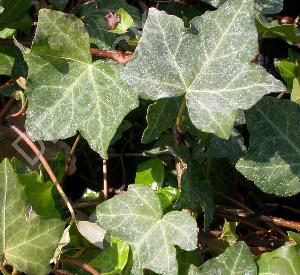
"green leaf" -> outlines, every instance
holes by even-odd
[[[141,28],[142,24],[140,11],[135,7],[130,5],[124,0],[98,0],[98,1],[85,4],[81,6],[80,11],[80,16],[86,25],[88,31],[90,36],[90,42],[96,45],[100,48],[105,49],[110,49],[114,47],[116,43],[123,40],[127,40],[128,37],[121,36],[106,29],[105,16],[110,12],[115,13],[121,8],[127,12],[133,20],[133,26],[137,28]]]
[[[121,272],[125,267],[127,263],[130,249],[128,244],[114,237],[111,237],[111,243],[109,247],[102,251],[100,255],[99,256],[99,251],[93,259],[89,261],[89,264],[96,268],[100,268],[98,269],[101,270],[101,274],[122,274]]]
[[[300,107],[296,104],[288,100],[281,100],[270,97],[265,97],[246,114],[247,126],[250,133],[250,147],[248,152],[237,163],[236,168],[247,178],[254,181],[255,185],[265,192],[279,196],[289,196],[297,194],[300,190],[299,171],[300,173],[300,161],[299,157],[300,147],[299,126],[298,119],[300,115]]]
[[[204,229],[208,230],[212,222],[215,208],[214,196],[214,192],[212,187],[210,183],[206,181],[201,181],[199,175],[199,166],[196,162],[192,162],[187,164],[188,165],[186,170],[182,177],[182,188],[180,196],[176,202],[175,207],[181,209],[192,209],[196,210],[202,208],[204,215]]]
[[[64,10],[69,1],[70,0],[49,0],[50,3],[54,5],[57,9],[62,10],[60,11]]]
[[[22,55],[20,51],[17,47],[12,46],[0,45],[0,74],[10,76],[13,78],[17,78],[20,76],[26,76],[27,72],[26,71],[26,65],[23,59]]]
[[[164,211],[168,210],[172,205],[178,198],[180,194],[180,190],[179,192],[178,188],[170,187],[163,187],[165,188],[160,188],[157,190],[156,191],[157,196],[158,196],[161,203],[162,207]]]
[[[239,242],[234,245],[227,248],[225,252],[218,256],[206,262],[199,268],[193,266],[190,268],[189,275],[196,275],[215,274],[221,275],[225,274],[236,275],[257,275],[257,268],[255,263],[250,252],[250,250],[247,245],[243,242]],[[284,274],[289,274],[287,273],[281,273]]]
[[[48,218],[39,216],[31,212],[30,207],[30,203],[27,198],[25,192],[24,187],[9,161],[6,159],[0,165],[0,223],[1,231],[0,246],[1,250],[0,255],[0,261],[6,260],[10,265],[14,266],[17,270],[31,274],[47,274],[50,270],[49,262],[53,254],[59,240],[64,229],[64,222],[59,219]]]
[[[287,85],[287,88],[289,92],[291,92],[293,87],[293,81],[296,76],[296,74],[297,64],[289,60],[285,59],[280,59],[282,60],[276,60],[274,63],[275,66],[279,71],[283,79]]]
[[[71,15],[64,14],[60,12],[42,9],[39,14],[39,20],[31,51],[25,57],[29,67],[29,73],[26,92],[29,100],[26,123],[27,132],[33,139],[44,140],[52,140],[63,139],[74,135],[78,129],[84,138],[88,141],[89,145],[103,157],[107,157],[107,149],[119,125],[127,113],[138,105],[137,98],[135,94],[127,88],[126,84],[122,82],[119,76],[123,66],[115,63],[99,60],[93,63],[90,53],[88,35],[81,20]]]
[[[236,243],[238,239],[238,237],[236,233],[236,228],[238,224],[237,222],[228,222],[226,219],[225,222],[223,226],[222,232],[221,239],[225,240],[229,245],[232,245]]]
[[[258,16],[256,19],[256,23],[257,29],[260,35],[264,38],[280,38],[292,45],[296,44],[300,42],[300,33],[297,29],[297,25],[295,24],[285,24],[281,25],[277,20],[270,22],[268,22],[266,18],[262,16]]]
[[[132,274],[141,274],[143,268],[149,269],[157,273],[170,274],[177,274],[178,266],[176,259],[176,250],[174,244],[187,251],[196,249],[197,245],[197,226],[195,220],[185,212],[175,211],[170,212],[163,216],[163,211],[159,200],[154,191],[142,185],[130,185],[127,193],[113,198],[99,205],[96,210],[98,224],[114,236],[130,244],[133,252],[133,267]]]
[[[161,99],[154,103],[149,106],[147,112],[147,119],[148,125],[143,134],[142,142],[146,144],[160,137],[163,132],[174,125],[177,117],[182,100],[182,97],[171,98]]]
[[[242,136],[239,131],[234,128],[230,137],[228,140],[221,139],[213,135],[209,135],[208,143],[207,147],[205,151],[202,150],[201,146],[193,148],[193,157],[197,159],[197,158],[201,157],[210,158],[228,158],[231,163],[235,164],[239,159],[246,151],[246,148],[244,144],[244,140]]]
[[[191,265],[198,266],[200,265],[200,261],[198,252],[197,250],[193,251],[186,251],[177,249],[177,258],[179,266],[178,273],[178,274],[183,275],[187,275],[189,271]]]
[[[290,231],[286,232],[288,233],[289,238],[295,242],[295,243],[300,245],[300,234],[295,232]]]
[[[19,175],[20,181],[24,185],[25,189],[26,196],[27,196],[35,212],[39,215],[44,217],[61,219],[61,214],[57,207],[57,203],[55,202],[59,197],[59,195],[55,188],[51,182],[43,182],[39,175],[34,172],[29,174],[23,175]]]
[[[144,162],[138,165],[136,174],[135,183],[136,184],[142,184],[149,187],[156,188],[158,187],[162,187],[164,179],[164,166],[161,160],[157,158],[155,158]]]
[[[281,275],[283,274],[296,275],[300,274],[300,245],[293,245],[287,244],[271,252],[263,253],[260,257],[257,262],[258,267],[259,275]]]
[[[293,86],[292,90],[291,99],[292,101],[298,104],[300,104],[300,76],[299,78],[295,78],[293,81]]]
[[[234,0],[226,3],[215,11],[209,11],[199,17],[195,17],[191,22],[191,29],[185,29],[182,20],[174,16],[170,16],[161,11],[151,8],[143,31],[143,35],[135,52],[133,60],[127,64],[125,68],[124,77],[130,86],[134,88],[143,99],[157,100],[161,98],[174,97],[185,95],[189,115],[192,122],[197,128],[205,132],[213,133],[219,137],[228,139],[232,131],[238,108],[244,110],[250,108],[264,95],[268,93],[285,90],[283,84],[267,73],[264,68],[250,63],[258,51],[256,27],[253,18],[254,11],[252,7],[253,0]]]
[[[17,31],[14,29],[6,28],[0,31],[0,38],[5,39],[12,37],[15,33]]]
[[[120,15],[120,21],[117,25],[115,29],[111,30],[110,31],[110,32],[119,34],[123,34],[127,32],[128,29],[132,27],[133,23],[133,20],[131,16],[122,8],[120,8],[117,12],[118,15]]]
[[[283,8],[283,0],[256,0],[255,3],[255,9],[259,12],[263,14],[276,14],[281,12]],[[227,0],[201,0],[215,7],[218,7],[226,1]]]
[[[3,0],[1,5],[3,9],[4,9],[2,13],[0,13],[0,29],[5,28],[19,29],[23,31],[24,31],[31,27],[32,21],[32,20],[27,13],[27,12],[31,6],[33,1],[31,0]]]

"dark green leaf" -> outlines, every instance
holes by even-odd
[[[281,25],[277,20],[272,22],[268,22],[265,17],[261,16],[257,16],[256,23],[257,29],[260,35],[264,38],[280,38],[292,45],[300,42],[300,33],[297,29],[297,26],[294,24],[285,24]]]
[[[148,125],[146,129],[143,134],[142,141],[144,143],[148,143],[160,137],[160,136],[164,131],[173,126],[176,122],[176,120],[179,110],[181,104],[183,99],[182,97],[174,98],[161,99],[156,102],[152,104],[148,107],[147,115],[147,119]]]
[[[296,194],[300,191],[300,180],[299,182],[300,162],[299,156],[300,148],[300,138],[299,134],[300,128],[299,120],[300,112],[300,107],[296,104],[288,100],[281,100],[270,97],[265,97],[246,114],[247,126],[250,133],[250,147],[248,153],[241,158],[237,164],[236,167],[244,176],[255,183],[262,191],[279,196],[290,196]]]

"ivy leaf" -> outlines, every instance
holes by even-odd
[[[103,157],[107,157],[107,149],[119,125],[127,113],[138,105],[137,98],[135,94],[127,88],[126,84],[122,82],[119,75],[124,66],[115,63],[99,60],[93,63],[90,53],[89,37],[81,20],[71,15],[64,14],[60,12],[44,9],[39,12],[38,26],[30,53],[25,54],[25,58],[28,64],[29,70],[26,93],[29,100],[26,123],[26,130],[33,139],[44,140],[52,140],[63,139],[75,135],[78,129],[82,135],[88,141],[90,146]]]
[[[57,9],[62,10],[60,11],[64,10],[69,1],[70,0],[49,0],[50,3],[54,5]]]
[[[291,196],[298,193],[300,189],[299,172],[300,174],[300,160],[299,156],[300,148],[300,140],[299,136],[300,126],[298,122],[300,114],[300,107],[296,104],[288,100],[281,100],[270,97],[265,97],[246,114],[247,126],[250,133],[250,146],[249,150],[237,163],[236,168],[247,178],[254,181],[255,185],[265,192],[279,196]]]
[[[263,14],[276,14],[281,12],[283,8],[283,0],[255,0],[255,9],[259,12]],[[226,1],[227,0],[202,0],[205,2],[215,7],[218,7]]]
[[[222,138],[229,138],[232,130],[238,109],[248,109],[267,93],[285,90],[283,84],[265,71],[265,69],[250,62],[258,51],[256,27],[253,18],[254,13],[253,0],[235,0],[224,3],[217,11],[207,12],[202,16],[194,18],[191,22],[191,29],[185,29],[182,19],[169,15],[154,8],[149,9],[149,13],[140,42],[135,52],[133,60],[125,66],[124,79],[145,99],[157,100],[161,98],[174,97],[185,95],[188,110],[191,121],[201,131],[213,133]]]
[[[181,193],[175,205],[176,208],[185,209],[192,209],[196,210],[202,207],[204,214],[204,226],[205,230],[208,230],[213,220],[213,215],[215,210],[214,193],[213,189],[210,183],[206,181],[201,181],[199,175],[199,164],[193,162],[188,163],[188,167],[182,177],[182,188]]]
[[[256,23],[257,29],[260,35],[264,38],[280,38],[282,39],[291,45],[292,45],[296,44],[300,42],[300,33],[297,28],[298,28],[296,24],[285,24],[281,25],[277,20],[270,22],[268,22],[266,18],[263,16],[258,16],[256,20]]]
[[[187,212],[172,211],[163,216],[163,211],[159,199],[154,191],[142,185],[130,185],[127,193],[113,198],[99,205],[96,210],[98,224],[114,236],[130,244],[133,252],[133,274],[141,274],[143,268],[148,269],[160,274],[177,274],[178,268],[178,264],[176,260],[176,250],[174,244],[187,251],[196,249],[197,245],[197,226],[195,221]]]
[[[161,133],[170,128],[175,124],[177,116],[181,103],[183,99],[182,97],[171,98],[161,99],[154,103],[149,106],[147,112],[147,119],[148,125],[143,134],[142,142],[146,144],[160,137]]]
[[[155,189],[158,187],[162,187],[164,179],[164,167],[163,163],[160,159],[156,158],[155,158],[144,162],[138,165],[136,174],[135,183],[136,184],[142,184],[146,186],[151,187]]]
[[[28,14],[26,13],[29,9],[31,6],[33,1],[31,0],[2,0],[1,4],[3,11],[0,15],[0,29],[7,27],[10,28],[15,29],[19,29],[24,31],[31,27],[32,20]]]
[[[300,245],[293,245],[287,244],[271,252],[263,253],[260,257],[257,262],[259,273],[261,275],[279,275],[283,274],[296,275],[300,273]]]
[[[0,165],[0,225],[1,229],[0,248],[0,262],[6,260],[10,265],[14,266],[17,270],[31,274],[45,274],[50,271],[49,262],[53,254],[59,240],[64,229],[64,222],[59,219],[48,218],[39,216],[33,213],[31,217],[30,208],[30,204],[27,199],[21,180],[15,172],[9,161],[6,158]]]
[[[221,275],[225,274],[238,275],[257,275],[257,268],[255,263],[252,257],[250,250],[247,245],[243,242],[238,242],[238,243],[227,248],[226,251],[217,257],[207,261],[199,268],[194,267],[196,266],[191,266],[189,271],[189,275],[203,275],[207,274]]]
[[[292,90],[291,99],[292,101],[298,104],[300,104],[300,78],[295,78],[293,81],[293,86]]]

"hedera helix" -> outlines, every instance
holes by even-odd
[[[10,265],[17,271],[33,274],[44,274],[50,272],[50,261],[74,273],[109,274],[144,274],[145,270],[159,274],[213,274],[217,268],[220,274],[270,274],[270,258],[284,252],[283,262],[299,252],[298,244],[286,245],[255,261],[246,243],[238,240],[232,233],[233,244],[226,247],[220,255],[200,265],[198,260],[192,261],[197,249],[199,229],[195,218],[199,213],[199,207],[204,213],[203,229],[208,231],[216,209],[214,188],[210,181],[203,181],[202,170],[206,158],[227,158],[235,168],[264,192],[286,197],[299,193],[299,106],[290,100],[275,98],[274,94],[287,91],[285,85],[253,61],[259,51],[258,36],[255,20],[256,14],[277,14],[283,7],[283,1],[244,0],[204,1],[219,9],[192,18],[188,28],[180,18],[155,8],[147,9],[147,21],[142,26],[137,9],[120,0],[111,5],[100,1],[84,4],[78,12],[80,17],[51,9],[40,9],[33,40],[28,44],[15,40],[16,49],[5,56],[7,65],[1,73],[10,74],[19,80],[9,88],[21,90],[22,108],[18,113],[7,115],[17,95],[4,90],[11,98],[0,112],[1,123],[15,132],[36,154],[49,176],[34,172],[17,160],[4,159],[0,165],[0,229],[0,267],[3,274],[8,273],[5,266]],[[110,147],[129,126],[125,117],[139,107],[141,102],[149,104],[146,119],[148,124],[141,141],[146,144],[156,141],[175,159],[178,188],[164,187],[164,163],[158,158],[154,158],[138,167],[142,171],[123,194],[97,204],[95,211],[83,221],[79,221],[77,212],[60,185],[69,169],[69,162],[61,177],[56,175],[34,140],[50,141],[63,140],[79,134],[104,161],[104,180],[107,188],[107,161],[111,156]],[[25,12],[31,7],[31,0],[19,4],[22,8],[13,17],[9,9],[12,1],[0,1],[0,25],[8,28],[24,15],[24,26],[14,25],[20,30],[32,21]],[[142,30],[138,43],[130,40],[128,45],[135,47],[134,53],[91,48],[91,44],[108,49],[115,39],[126,32],[130,25]],[[108,31],[98,19],[98,5],[104,10],[114,7],[120,14],[109,13],[115,20],[111,28],[121,24],[117,29]],[[250,137],[248,151],[238,128],[246,124]],[[25,130],[21,130],[10,120],[26,113]],[[71,219],[66,221],[63,209],[56,203],[60,195],[71,213]],[[49,1],[58,9],[64,9],[69,1]],[[298,236],[291,234],[289,238],[299,243]],[[172,132],[172,143],[162,139],[170,136]],[[28,69],[28,75],[19,68]],[[292,268],[298,264],[292,261]],[[188,257],[188,264],[183,262]]]

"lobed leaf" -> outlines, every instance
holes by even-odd
[[[183,249],[188,251],[196,249],[197,245],[197,226],[195,220],[185,212],[177,211],[170,212],[163,216],[163,211],[159,199],[154,191],[142,185],[130,185],[127,193],[123,195],[117,196],[99,205],[96,210],[97,218],[97,223],[103,228],[113,235],[130,244],[133,252],[133,267],[132,274],[142,274],[142,269],[149,269],[160,274],[177,274],[178,268],[175,245]]]
[[[136,90],[143,99],[157,100],[161,98],[174,97],[185,95],[188,110],[191,121],[201,131],[213,133],[222,138],[229,138],[234,124],[238,109],[248,109],[252,106],[264,95],[268,93],[284,90],[283,84],[265,71],[262,67],[249,63],[258,52],[257,39],[257,34],[253,17],[254,13],[253,0],[235,0],[224,3],[218,10],[206,13],[199,17],[195,17],[191,22],[191,29],[185,29],[183,21],[177,17],[168,15],[151,7],[144,29],[143,35],[135,52],[133,60],[127,64],[123,75],[128,84]]]
[[[29,70],[26,93],[29,100],[26,123],[26,130],[33,139],[44,140],[54,140],[67,138],[76,134],[77,129],[89,143],[91,147],[103,157],[107,157],[107,149],[119,125],[126,114],[138,105],[137,96],[121,81],[120,76],[123,66],[115,63],[101,60],[93,62],[90,53],[89,37],[81,20],[73,16],[50,10],[42,9],[39,14],[38,26],[30,53],[25,54],[25,58],[28,64]]]

